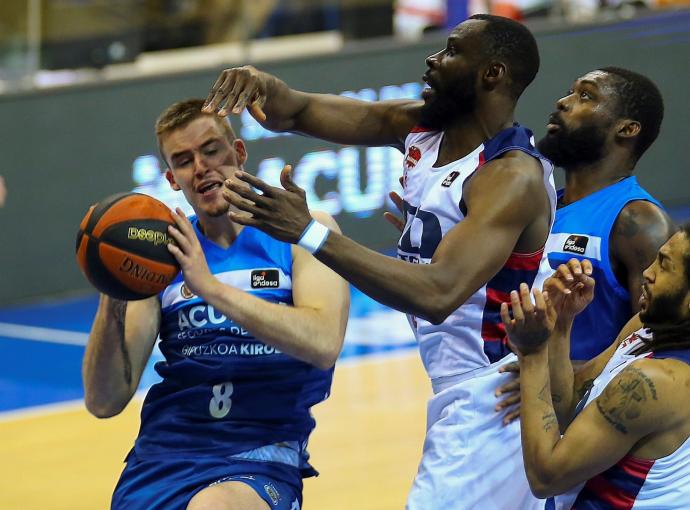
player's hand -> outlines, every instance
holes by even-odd
[[[592,264],[588,259],[580,260],[573,258],[566,264],[561,264],[553,275],[544,282],[543,288],[548,294],[551,302],[558,316],[559,323],[568,323],[573,320],[575,316],[584,310],[592,300],[594,296],[595,280],[591,277],[592,271]]]
[[[520,392],[520,369],[519,362],[515,361],[499,367],[499,373],[511,373],[515,374],[514,378],[510,381],[502,385],[497,389],[495,394],[497,398],[502,398],[495,407],[495,412],[505,412],[503,419],[504,426],[509,424],[520,417],[520,403],[521,399]]]
[[[501,303],[500,315],[511,345],[518,351],[518,355],[527,355],[543,349],[555,326],[557,315],[548,297],[548,293],[544,293],[535,287],[532,291],[534,298],[534,304],[531,299],[529,288],[526,283],[521,283],[519,292],[514,290],[510,292],[512,314],[513,318],[510,316],[508,303]]]
[[[225,180],[223,194],[224,198],[240,212],[232,211],[228,214],[234,222],[258,228],[276,239],[290,243],[295,243],[299,240],[312,219],[307,204],[305,191],[295,184],[292,179],[292,169],[290,165],[286,165],[281,172],[280,178],[283,189],[271,186],[260,179],[243,171],[237,171],[235,175],[236,179]],[[253,188],[259,190],[258,194]]]
[[[404,215],[404,209],[403,200],[398,193],[392,191],[388,193],[391,200],[395,205],[402,217],[394,214],[390,212],[384,212],[383,216],[389,223],[395,227],[398,231],[403,232],[405,226]]]
[[[208,267],[207,261],[193,227],[191,223],[179,207],[172,213],[176,226],[169,226],[168,231],[176,243],[169,243],[168,248],[180,265],[184,278],[185,283],[191,292],[201,297],[214,285],[218,284],[218,280],[212,275]]]
[[[244,66],[223,70],[208,95],[202,110],[208,113],[216,113],[221,116],[225,116],[231,113],[240,114],[244,108],[248,108],[251,115],[260,123],[266,121],[266,116],[262,109],[266,101],[267,89],[267,75],[252,66]]]

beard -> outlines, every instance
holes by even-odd
[[[536,145],[540,153],[552,161],[556,166],[567,169],[574,168],[594,162],[602,158],[606,139],[606,128],[594,125],[584,125],[575,129],[570,129],[561,123],[557,124],[561,127],[554,132],[546,134]]]
[[[656,326],[666,327],[680,323],[684,318],[681,313],[681,309],[687,290],[681,288],[669,294],[661,295],[654,297],[648,295],[646,310],[640,311],[639,316],[644,325],[654,330]]]
[[[477,97],[474,87],[475,75],[471,72],[469,75],[459,78],[447,87],[433,87],[434,95],[430,99],[426,101],[421,110],[420,124],[424,127],[442,131],[458,119],[457,118],[473,111],[476,107]]]

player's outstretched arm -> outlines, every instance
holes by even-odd
[[[293,247],[292,286],[293,307],[272,303],[220,282],[210,272],[197,237],[190,222],[179,209],[174,216],[178,228],[169,229],[178,246],[169,245],[169,249],[176,257],[182,269],[186,284],[192,292],[202,298],[219,312],[233,320],[252,333],[255,337],[287,354],[323,369],[327,369],[333,366],[340,352],[344,338],[349,308],[349,289],[346,282],[307,252],[297,247]],[[339,228],[333,218],[324,213],[314,213],[315,217],[330,229],[337,232]]]
[[[257,121],[269,130],[297,132],[338,143],[354,145],[388,145],[402,148],[406,136],[418,121],[421,101],[399,101],[367,102],[337,95],[306,93],[292,89],[276,77],[250,66],[224,69],[209,93],[204,110],[210,113],[215,111],[221,115],[240,114],[246,107]]]
[[[527,476],[533,493],[539,497],[547,497],[563,493],[611,467],[627,454],[640,440],[657,432],[677,426],[685,408],[678,397],[673,374],[660,366],[659,360],[639,360],[627,367],[610,382],[602,394],[576,417],[561,437],[556,426],[552,405],[548,396],[549,378],[546,357],[542,356],[524,356],[521,361],[522,395],[522,434],[523,454]]]
[[[331,232],[316,254],[317,258],[374,299],[397,310],[415,315],[434,323],[440,323],[499,271],[509,257],[522,233],[548,206],[540,163],[528,156],[508,157],[486,164],[473,180],[471,197],[468,201],[468,215],[441,240],[430,264],[412,264],[385,256],[367,248],[336,232]],[[289,166],[281,176],[284,189],[273,187],[244,172],[237,172],[236,177],[245,183],[226,181],[225,198],[242,212],[230,215],[238,223],[254,226],[283,241],[296,243],[312,220],[307,207],[304,192],[291,181]],[[252,186],[262,193],[253,192]]]
[[[85,404],[90,413],[100,418],[106,418],[119,414],[131,399],[136,390],[158,334],[160,323],[160,304],[157,296],[139,301],[121,301],[101,294],[99,305],[90,334],[83,360],[82,373],[85,396]]]

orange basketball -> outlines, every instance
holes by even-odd
[[[175,225],[171,212],[165,204],[147,195],[135,193],[120,193],[108,197],[90,208],[81,222],[77,237],[76,250],[77,262],[88,280],[100,291],[114,298],[125,300],[137,300],[153,296],[167,287],[179,272],[180,268],[167,246],[171,239],[167,231],[168,225]]]

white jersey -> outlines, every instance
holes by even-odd
[[[406,225],[398,245],[398,254],[401,259],[417,263],[429,263],[441,240],[451,229],[465,218],[466,211],[463,199],[463,185],[483,164],[499,157],[509,151],[520,150],[537,158],[542,164],[544,172],[544,186],[551,202],[551,224],[555,216],[556,194],[553,179],[553,165],[534,149],[532,133],[527,129],[515,124],[479,146],[465,157],[442,167],[434,167],[443,136],[442,132],[416,128],[407,136],[404,166],[404,190],[403,195],[406,218]],[[505,340],[506,336],[500,318],[500,302],[509,301],[509,292],[517,288],[521,282],[539,286],[552,272],[542,249],[532,254],[513,253],[500,271],[476,292],[441,324],[437,325],[416,317],[408,316],[418,342],[423,362],[432,382],[490,365],[510,353]]]
[[[642,459],[627,455],[613,466],[566,494],[556,497],[556,509],[584,508],[595,510],[663,509],[668,510],[690,509],[690,436],[676,451],[665,457],[655,460]],[[595,380],[591,389],[580,405],[582,409],[593,402],[619,373],[635,361],[645,358],[671,358],[680,360],[690,364],[690,350],[651,352],[636,355],[631,353],[639,350],[645,340],[651,339],[650,334],[644,328],[630,335],[617,349],[602,372]]]

